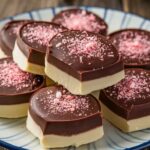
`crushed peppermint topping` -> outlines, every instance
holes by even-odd
[[[144,34],[139,34],[138,32],[128,31],[124,32],[122,32],[117,39],[114,38],[113,42],[118,48],[119,52],[123,59],[125,63],[138,63],[142,64],[143,63],[150,62],[150,36],[147,35],[143,33]]]
[[[75,32],[76,33],[72,36],[68,35],[63,35],[65,36],[61,37],[62,41],[61,42],[56,44],[56,47],[62,49],[66,49],[66,47],[65,47],[66,45],[68,50],[66,55],[77,57],[79,58],[79,62],[82,63],[84,62],[84,57],[87,58],[96,58],[100,60],[98,61],[105,61],[105,58],[114,58],[115,56],[115,52],[111,49],[109,44],[106,44],[102,41],[101,40],[99,36],[91,34],[88,34],[88,33],[84,31],[80,33]],[[91,62],[88,62],[89,65],[91,65]],[[73,34],[74,31],[72,31]],[[64,51],[61,52],[64,53]],[[73,60],[72,61],[73,63]]]
[[[84,31],[82,30],[98,33],[101,31],[99,30],[104,30],[106,27],[103,21],[99,22],[94,14],[90,13],[88,13],[84,10],[80,10],[82,11],[72,12],[68,11],[62,12],[62,13],[61,17],[59,17],[55,19],[54,20],[55,23],[57,23],[61,24],[65,27],[71,30],[71,29],[73,30],[77,30]]]
[[[23,37],[27,39],[29,43],[36,43],[42,46],[49,46],[49,41],[58,33],[64,30],[62,29],[64,28],[58,27],[57,27],[54,25],[50,24],[48,25],[40,23],[39,24],[37,23],[33,23],[29,24],[26,24],[28,25],[24,26],[22,33]],[[37,47],[39,46],[37,45],[36,45]]]
[[[41,92],[40,94],[34,96],[37,96],[32,100],[35,100],[35,102],[33,103],[37,104],[37,99],[40,103],[41,106],[42,104],[44,111],[48,112],[47,113],[47,117],[48,116],[51,114],[56,114],[54,115],[61,114],[65,114],[70,113],[76,116],[86,116],[87,114],[87,110],[92,109],[94,108],[91,106],[90,106],[89,102],[91,98],[92,97],[87,96],[83,96],[75,95],[72,94],[67,90],[61,87],[61,88],[56,89],[54,90],[50,88],[47,88],[47,90]]]
[[[21,70],[19,68],[13,61],[8,62],[10,61],[5,60],[1,65],[0,63],[0,85],[1,87],[5,87],[12,88],[13,87],[17,90],[15,91],[20,91],[20,90],[33,86],[34,83],[33,76],[32,74],[24,72]]]
[[[15,26],[11,29],[13,30],[13,34],[17,35],[19,32],[19,30],[23,24],[24,23],[17,23],[19,24],[15,24]]]
[[[16,22],[12,24],[11,23],[10,21],[10,29],[11,29],[9,33],[9,35],[17,35],[18,34],[20,29],[23,24],[24,23],[26,23],[24,21],[20,22],[22,21],[18,22]]]
[[[122,103],[126,104],[135,103],[133,102],[137,101],[141,99],[143,100],[147,99],[150,99],[150,72],[144,70],[140,71],[135,71],[137,70],[128,69],[130,70],[125,70],[125,79],[124,79],[120,82],[115,85],[114,85],[110,87],[105,90],[106,93],[113,98],[115,98]]]

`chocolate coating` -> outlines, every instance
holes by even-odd
[[[123,70],[123,65],[122,61],[121,61],[117,51],[114,46],[110,44],[110,43],[105,37],[98,34],[82,31],[65,31],[55,36],[50,42],[50,47],[48,52],[47,50],[46,60],[47,58],[48,64],[49,63],[55,66],[61,70],[67,72],[67,73],[81,81],[85,81],[102,77],[109,75],[111,75],[120,71]]]
[[[0,59],[0,105],[8,105],[24,103],[29,102],[29,98],[31,97],[31,94],[39,89],[44,86],[44,79],[42,76],[36,75],[29,73],[24,72],[18,68],[18,67],[13,61],[11,57],[7,57],[9,58]]]
[[[23,53],[27,58],[29,62],[40,65],[44,66],[45,64],[45,55],[48,45],[49,47],[49,42],[53,36],[54,36],[58,33],[62,31],[66,30],[66,28],[62,27],[61,26],[54,23],[48,22],[39,22],[41,21],[35,22],[31,22],[24,25],[22,27],[20,30],[19,35],[17,39],[17,42],[18,46]]]
[[[118,115],[128,120],[134,119],[150,115],[150,71],[148,70],[141,69],[135,68],[131,68],[133,69],[126,69],[125,72],[125,79],[115,85],[112,86],[105,89],[100,92],[100,101],[105,105],[112,111]]]
[[[79,9],[69,9],[62,11],[53,17],[52,22],[54,22],[58,24],[62,25],[67,28],[71,30],[90,31],[89,32],[99,33],[103,35],[106,35],[107,33],[107,29],[108,27],[104,20],[95,14],[91,12],[85,10]]]
[[[83,96],[73,95],[68,91],[61,86],[57,85],[59,86],[53,86],[41,89],[32,96],[30,103],[29,110],[30,114],[35,122],[39,125],[43,132],[43,134],[48,134],[67,135],[71,135],[81,133],[97,127],[102,125],[102,121],[100,113],[101,110],[99,102],[91,95]]]
[[[6,55],[11,56],[12,56],[12,51],[14,47],[15,41],[17,37],[17,35],[21,26],[29,21],[30,20],[18,20],[14,21],[11,21],[5,24],[3,28],[1,29],[0,34],[0,46],[2,50],[3,50]]]
[[[109,36],[112,41],[114,45],[118,50],[123,59],[126,68],[127,67],[135,67],[146,68],[150,69],[150,32],[148,31],[143,30],[139,29],[126,29],[118,31],[117,31],[113,33],[112,32]]]

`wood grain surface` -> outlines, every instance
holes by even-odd
[[[98,6],[102,7],[111,8],[122,10],[140,15],[147,18],[150,18],[150,0],[0,0],[0,19],[8,16],[15,15],[22,12],[29,11],[35,9],[47,7],[59,6],[66,5],[77,5],[75,6],[83,5]]]
[[[122,10],[140,15],[149,19],[150,17],[150,0],[0,0],[0,19],[20,13],[28,11],[35,9],[49,7],[61,6],[68,5],[80,6],[82,5],[97,6],[101,7],[112,8]],[[7,149],[0,147],[0,150],[7,150]],[[150,150],[150,148],[148,148],[144,150]]]

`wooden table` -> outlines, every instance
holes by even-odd
[[[29,11],[33,9],[48,7],[54,6],[71,5],[84,5],[97,6],[111,8],[122,10],[138,14],[147,18],[150,18],[150,0],[0,0],[0,19],[8,16],[17,14],[22,12]]]
[[[109,8],[112,8],[126,11],[127,12],[135,13],[144,17],[149,18],[150,18],[150,0],[0,0],[0,19],[4,18],[5,17],[15,15],[22,12],[29,11],[33,9],[56,6],[69,5],[74,5],[79,6],[84,5],[97,6]],[[7,150],[4,148],[0,148],[0,150]],[[150,148],[148,148],[144,150],[150,150]]]

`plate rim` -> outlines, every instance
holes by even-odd
[[[6,142],[2,140],[0,140],[0,146],[11,150],[28,150],[23,148],[22,147],[16,146],[12,144]]]
[[[36,11],[40,11],[48,9],[62,8],[65,7],[72,8],[76,7],[74,8],[82,7],[88,10],[88,8],[92,8],[103,9],[106,11],[110,10],[112,11],[116,11],[120,13],[124,13],[125,14],[130,15],[140,18],[144,19],[142,20],[145,21],[149,21],[150,23],[150,19],[146,17],[139,15],[135,13],[125,12],[121,10],[112,8],[105,7],[91,6],[87,5],[75,6],[69,5],[71,6],[63,5],[61,6],[57,5],[59,6],[49,7],[39,8],[33,9],[29,11],[27,11],[20,13],[15,14],[14,16],[23,15],[24,14],[29,13],[29,14],[35,11],[36,13]],[[0,146],[13,150],[27,150],[27,149],[17,146],[14,145],[6,142],[2,140],[0,140]],[[150,140],[145,142],[130,148],[126,148],[123,150],[136,150],[140,148],[141,150],[141,148],[145,148],[150,146]],[[7,20],[13,20],[12,18],[13,16],[7,16],[9,17],[4,17],[0,19],[0,22]]]

